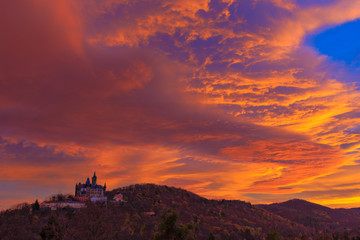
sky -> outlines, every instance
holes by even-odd
[[[299,198],[332,207],[360,207],[360,113],[359,36],[360,0],[155,0],[29,0],[0,2],[0,193],[0,209],[8,208],[20,202],[42,200],[53,194],[74,192],[76,182],[83,182],[96,171],[99,183],[112,189],[137,183],[152,183],[180,187],[212,199],[237,199],[258,203],[270,203]]]

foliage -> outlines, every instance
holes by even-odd
[[[81,209],[64,208],[53,211],[45,208],[37,209],[36,201],[32,205],[26,204],[20,204],[11,209],[0,212],[0,239],[64,239],[69,240],[76,239],[80,240],[105,239],[200,239],[245,239],[249,240],[262,239],[280,239],[280,235],[285,239],[359,239],[360,230],[356,228],[348,228],[344,231],[345,224],[360,226],[360,221],[356,218],[359,214],[352,215],[347,212],[348,219],[337,228],[332,225],[326,225],[329,217],[334,217],[330,212],[322,213],[329,210],[316,207],[315,215],[302,215],[298,218],[289,214],[294,221],[286,217],[282,217],[263,208],[242,201],[226,200],[219,201],[206,199],[185,190],[171,187],[159,186],[152,184],[138,184],[106,192],[108,199],[112,199],[115,194],[122,193],[126,202],[122,204],[109,201],[107,206],[100,204],[88,203],[86,207]],[[293,213],[291,210],[302,210],[298,214],[305,213],[309,206],[301,209],[301,204],[292,202],[289,206],[280,208]],[[307,220],[311,220],[311,225],[309,222],[301,223]],[[147,212],[155,212],[149,216]],[[278,232],[272,232],[275,228]],[[56,199],[60,198],[55,194]],[[334,228],[325,228],[329,226]]]
[[[274,231],[273,232],[269,232],[267,235],[267,240],[280,240],[280,236],[278,232]]]
[[[37,199],[36,200],[34,203],[33,205],[32,203],[32,210],[35,211],[39,210],[40,209],[40,205]]]
[[[59,240],[63,239],[64,235],[62,230],[59,225],[59,222],[56,216],[52,215],[51,215],[48,221],[47,225],[45,225],[42,229],[40,233],[42,240]]]
[[[162,216],[162,221],[160,224],[160,232],[157,232],[153,235],[153,239],[157,240],[168,239],[180,240],[187,239],[188,235],[191,230],[196,229],[196,227],[193,221],[189,222],[186,226],[182,224],[177,224],[177,221],[179,217],[179,215],[176,211],[170,210],[169,210],[164,214]]]
[[[208,239],[209,240],[216,240],[215,235],[214,237],[213,233],[210,233]]]

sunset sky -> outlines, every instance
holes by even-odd
[[[85,0],[0,1],[0,209],[7,208],[17,203],[44,199],[55,193],[74,193],[75,182],[83,182],[96,171],[100,185],[107,182],[108,190],[136,183],[157,183],[184,188],[205,197],[219,199],[237,199],[258,203],[268,203],[300,198],[331,207],[360,207],[360,19],[360,0]]]

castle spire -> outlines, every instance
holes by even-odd
[[[89,178],[87,178],[86,185],[90,185],[90,181]]]
[[[94,176],[92,178],[92,184],[95,185],[96,185],[97,178],[96,173],[94,170]]]

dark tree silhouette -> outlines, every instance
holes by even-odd
[[[208,239],[209,240],[216,240],[215,235],[214,237],[213,233],[210,233]]]
[[[267,235],[267,240],[280,240],[280,236],[278,232],[274,231],[273,232],[269,232]]]
[[[34,204],[32,204],[32,210],[34,210],[35,211],[40,209],[40,206],[38,201],[36,198],[36,202],[35,200]]]
[[[192,221],[186,225],[182,224],[177,224],[177,219],[178,221],[179,216],[177,212],[172,210],[168,210],[164,215],[163,213],[162,220],[163,220],[160,224],[160,232],[156,232],[152,237],[156,240],[163,240],[167,239],[180,240],[187,239],[189,234],[190,230],[196,229],[195,225]],[[194,238],[191,235],[190,238]]]
[[[59,222],[56,216],[52,215],[51,215],[48,220],[48,223],[42,229],[40,233],[41,238],[44,240],[62,240],[64,236],[63,230],[60,227]]]

